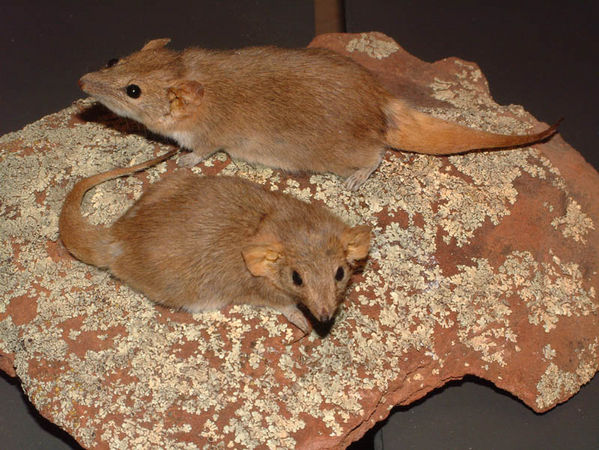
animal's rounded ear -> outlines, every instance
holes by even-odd
[[[162,38],[160,39],[155,39],[148,42],[142,47],[141,51],[152,50],[154,50],[162,48],[166,46],[171,40],[170,38]]]
[[[363,259],[367,257],[370,248],[371,228],[365,225],[361,225],[346,229],[341,236],[341,242],[346,254],[346,258],[349,264]]]
[[[242,250],[242,255],[247,268],[253,276],[263,276],[273,278],[276,274],[276,270],[275,270],[277,262],[282,256],[283,249],[281,244],[274,242],[269,243],[264,243],[252,244],[245,246]]]
[[[170,105],[170,112],[171,114],[179,117],[192,114],[201,104],[204,94],[204,88],[202,84],[193,80],[183,80],[168,88],[167,92]]]

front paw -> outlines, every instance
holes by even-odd
[[[203,160],[203,157],[198,155],[194,152],[190,152],[188,153],[180,156],[178,160],[178,164],[180,167],[184,167],[189,168],[193,167]]]
[[[296,306],[292,306],[287,308],[281,309],[281,311],[285,316],[289,322],[301,330],[305,336],[309,334],[311,330],[311,326],[310,323],[302,311],[300,311]]]

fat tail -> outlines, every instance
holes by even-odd
[[[61,240],[70,253],[78,259],[86,263],[100,267],[106,267],[109,262],[109,253],[106,247],[109,243],[108,227],[90,224],[83,216],[80,208],[83,197],[88,190],[101,183],[116,178],[132,174],[162,162],[178,152],[178,149],[174,149],[156,158],[133,166],[114,169],[100,174],[94,175],[77,182],[66,198],[59,219],[59,231]]]
[[[439,155],[457,154],[475,150],[482,150],[503,149],[528,145],[544,140],[555,134],[561,118],[557,123],[541,132],[527,135],[504,135],[473,129],[427,115],[410,108],[400,100],[394,99],[388,103],[384,109],[388,124],[385,136],[388,145],[397,149],[426,154]]]

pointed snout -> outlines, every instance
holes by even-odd
[[[78,84],[79,88],[85,92],[86,91],[86,87],[89,83],[88,82],[88,75],[90,74],[85,74],[78,80]]]
[[[332,309],[324,307],[322,307],[319,314],[315,316],[319,321],[323,323],[330,322],[333,318],[334,316],[336,311],[336,307]]]
[[[322,323],[327,323],[332,321],[337,311],[339,304],[339,294],[336,289],[336,287],[332,280],[326,280],[312,286],[308,287],[306,294],[302,302],[316,320]]]
[[[80,77],[77,84],[81,90],[90,95],[91,95],[90,89],[93,90],[97,90],[99,87],[99,82],[100,80],[97,75],[96,77],[93,72],[89,72],[91,73],[87,73]]]

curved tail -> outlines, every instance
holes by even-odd
[[[70,253],[83,262],[100,267],[106,267],[109,262],[109,253],[106,247],[109,243],[108,228],[104,226],[92,225],[82,216],[80,207],[84,194],[93,187],[105,181],[134,173],[164,161],[176,153],[179,149],[174,149],[165,154],[151,160],[129,167],[118,168],[86,178],[76,183],[65,199],[59,220],[59,231],[61,240]]]
[[[408,107],[401,100],[393,99],[383,108],[388,124],[385,136],[388,145],[397,149],[435,155],[457,154],[473,150],[490,149],[502,149],[527,145],[544,140],[555,134],[561,119],[554,125],[539,133],[527,135],[502,135],[469,128],[424,114]]]

